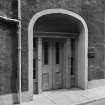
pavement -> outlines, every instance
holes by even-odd
[[[105,105],[105,86],[101,86],[103,87],[94,88],[85,90],[75,89],[77,88],[73,89],[66,89],[56,90],[44,92],[40,94],[34,95],[33,100],[34,101],[22,103],[21,105]]]

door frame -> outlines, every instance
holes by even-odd
[[[63,66],[63,70],[64,69],[62,73],[63,75],[63,80],[62,78],[63,82],[62,80],[63,84],[63,88],[70,88],[70,84],[71,74],[70,75],[71,71],[71,68],[70,70],[71,66],[70,63],[71,65],[70,57],[71,59],[71,47],[70,49],[71,43],[71,38],[65,38],[64,40],[65,42],[63,48],[63,52],[66,51],[66,52],[67,53],[63,54],[64,60],[65,61]],[[39,94],[42,93],[42,59],[43,61],[42,54],[42,45],[43,47],[42,43],[43,37],[38,37],[37,41],[38,39],[38,64],[37,62],[38,66],[38,92]],[[62,37],[58,38],[60,39],[56,38],[53,37],[52,40],[54,38],[55,39],[59,39],[57,40],[64,38]]]
[[[77,76],[78,78],[77,83],[79,88],[83,89],[87,89],[88,87],[88,28],[86,23],[84,19],[79,15],[75,13],[68,10],[63,9],[59,8],[55,9],[49,9],[41,11],[35,14],[32,18],[29,23],[28,32],[28,92],[30,97],[33,96],[33,31],[34,25],[39,18],[44,16],[45,15],[51,14],[55,14],[55,13],[59,15],[60,14],[65,14],[69,16],[70,18],[74,18],[77,21],[80,28],[80,32],[78,36],[76,47],[76,55],[77,61],[76,63],[78,72],[77,70]]]
[[[66,41],[64,45],[64,48],[63,49],[65,53],[63,56],[64,56],[64,71],[63,69],[64,76],[63,74],[64,81],[63,79],[64,82],[63,87],[67,89],[69,89],[71,86],[71,49],[72,51],[71,46],[71,38],[66,38],[66,40],[64,41]]]

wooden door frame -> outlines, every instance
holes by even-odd
[[[42,37],[38,38],[38,93],[41,93],[42,91],[42,38],[40,38]]]
[[[70,61],[71,57],[71,39],[69,38],[64,39],[65,41],[66,42],[62,44],[64,44],[63,49],[63,54],[64,60],[63,65],[64,63],[63,67],[64,71],[63,69],[63,82],[62,80],[63,84],[63,88],[70,88],[70,84],[71,74],[70,75],[71,71],[71,68],[70,70],[71,66],[70,63],[71,65],[71,59]],[[38,40],[38,92],[39,94],[42,93],[42,43],[43,37],[39,37]],[[60,37],[59,39],[61,39]],[[65,52],[66,50],[66,54]]]
[[[64,61],[65,61],[64,63],[64,67],[63,70],[64,68],[63,72],[64,76],[63,74],[63,88],[70,88],[71,76],[71,39],[69,38],[68,37],[65,41],[63,51],[64,49],[64,55],[63,53]]]

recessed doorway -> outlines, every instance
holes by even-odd
[[[75,82],[76,84],[75,62],[75,48],[74,50],[75,44],[75,39],[69,38],[45,38],[39,37],[41,38],[34,38],[33,42],[34,48],[33,52],[34,56],[33,61],[34,64],[33,69],[34,89],[34,91],[37,91],[35,87],[35,83],[37,82],[41,82],[41,87],[40,87],[42,91],[52,90],[57,89],[63,89],[75,87],[76,86]],[[38,80],[38,76],[41,76],[40,80]]]
[[[30,94],[33,93],[33,89],[32,87],[37,87],[38,89],[38,93],[41,93],[42,89],[42,64],[43,62],[42,57],[43,47],[42,49],[43,38],[59,38],[63,37],[68,40],[72,38],[72,37],[75,38],[75,61],[71,62],[72,63],[74,62],[75,72],[73,72],[71,73],[75,76],[70,76],[72,77],[72,79],[68,77],[67,76],[70,74],[67,74],[66,78],[65,80],[64,78],[62,79],[67,81],[63,82],[63,88],[70,88],[71,82],[75,80],[76,82],[77,87],[83,89],[87,89],[88,85],[88,60],[87,56],[88,52],[88,29],[86,23],[83,18],[79,15],[73,12],[67,10],[61,9],[47,9],[35,14],[31,20],[29,26],[29,31],[28,29],[29,35],[28,33],[29,43],[29,51],[28,55],[29,61],[29,92]],[[33,41],[33,37],[37,39],[37,50],[36,55],[37,55],[36,59],[37,63],[35,77],[37,78],[36,85],[34,86],[32,80],[33,82],[33,67],[35,60],[33,60]],[[70,67],[68,67],[68,63],[67,63],[69,59],[66,59],[64,63],[62,64],[66,65],[64,67],[66,68],[65,71],[68,70],[74,70],[72,69],[66,69]],[[66,45],[64,48],[68,49],[67,44],[70,41],[66,41]],[[63,75],[66,75],[67,72],[63,72]],[[65,54],[65,57],[63,58],[67,58],[67,54]],[[66,52],[64,53],[68,53],[68,51],[64,50]],[[75,77],[77,78],[74,79],[74,77]],[[72,68],[71,66],[70,68]],[[68,82],[69,80],[70,82]]]

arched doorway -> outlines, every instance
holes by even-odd
[[[88,88],[87,87],[88,81],[88,60],[87,56],[88,52],[88,31],[87,26],[83,18],[77,14],[74,13],[70,11],[62,9],[49,9],[40,12],[34,15],[29,24],[28,37],[29,53],[28,58],[29,56],[29,92],[33,92],[33,66],[35,63],[33,59],[34,58],[33,53],[33,37],[36,41],[37,48],[35,55],[37,55],[37,62],[35,68],[37,65],[37,72],[38,92],[41,92],[43,90],[48,90],[62,88],[70,88],[72,85],[73,77],[72,79],[72,74],[74,74],[75,83],[77,87],[84,89]],[[75,50],[75,52],[73,52],[73,51],[73,46]],[[72,61],[72,57],[75,57],[73,58],[74,62]],[[75,73],[72,71],[75,70]]]

